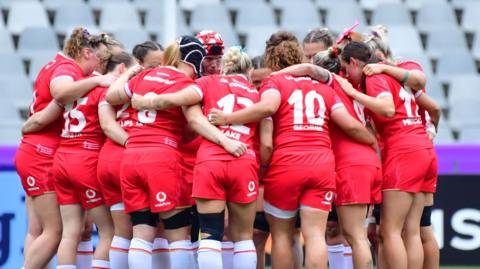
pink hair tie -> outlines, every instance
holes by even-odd
[[[349,36],[353,31],[355,28],[359,26],[359,22],[357,19],[354,24],[349,28],[345,28],[341,35],[337,38],[336,43],[337,44],[338,44],[342,43],[345,39],[349,37]]]

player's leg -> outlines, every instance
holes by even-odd
[[[413,203],[408,213],[404,226],[402,237],[406,248],[408,260],[408,268],[422,268],[423,264],[423,249],[420,234],[420,223],[421,217],[425,203],[425,194],[421,192],[422,193],[415,193]]]
[[[49,263],[57,251],[62,235],[62,225],[59,207],[58,207],[56,194],[52,192],[33,197],[32,202],[33,207],[31,208],[35,213],[38,218],[39,223],[38,224],[41,228],[41,234],[33,241],[28,250],[28,258],[25,263],[25,268],[43,268]]]
[[[257,267],[257,256],[255,246],[253,240],[253,224],[255,219],[256,205],[256,201],[247,204],[233,203],[228,203],[228,205],[230,216],[230,220],[229,224],[231,237],[234,243],[234,251],[233,264],[234,268],[243,269],[252,269]]]
[[[422,215],[420,231],[424,253],[424,260],[423,269],[439,269],[439,260],[440,256],[438,243],[434,235],[431,220],[431,214],[434,201],[434,193],[426,193],[426,205],[424,208]]]
[[[61,205],[60,210],[62,222],[63,227],[62,238],[59,245],[57,253],[57,265],[75,265],[76,263],[77,248],[79,243],[83,228],[84,224],[84,211],[80,204],[72,204],[68,205]]]
[[[410,193],[393,190],[383,191],[383,203],[381,209],[380,238],[380,242],[386,268],[397,269],[407,269],[407,254],[405,246],[402,242],[402,230],[407,216],[413,203],[414,195]]]
[[[198,249],[198,264],[200,269],[208,268],[219,269],[223,268],[222,253],[222,247],[221,240],[223,239],[224,231],[224,213],[226,202],[222,200],[209,200],[196,198],[197,209],[199,214],[200,229],[201,233],[201,238]]]
[[[305,263],[307,268],[327,268],[327,248],[325,239],[326,225],[328,216],[328,212],[324,210],[319,209],[310,207],[301,207],[300,213],[302,224],[301,230],[304,236],[305,242],[306,259]]]
[[[270,213],[266,213],[267,219],[270,227],[270,231],[272,239],[272,268],[286,269],[290,269],[294,267],[294,261],[293,248],[288,246],[293,246],[293,235],[295,224],[295,213],[289,217],[287,216],[283,217],[271,215]]]
[[[113,223],[109,208],[103,204],[99,206],[95,207],[88,210],[88,213],[91,217],[97,228],[99,236],[99,241],[96,247],[94,254],[94,259],[92,265],[93,268],[98,267],[104,266],[104,264],[109,262],[109,254],[110,248],[114,234],[114,230]]]
[[[128,269],[128,250],[131,242],[132,234],[132,226],[130,220],[130,216],[125,213],[123,203],[119,203],[111,206],[110,210],[114,227],[114,236],[110,248],[109,256],[111,268]]]
[[[337,206],[337,212],[339,216],[339,221],[344,235],[352,249],[353,255],[353,262],[354,268],[372,268],[372,258],[364,226],[366,213],[367,213],[367,204],[356,204],[352,205]]]

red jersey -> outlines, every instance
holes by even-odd
[[[96,87],[80,98],[71,103],[65,105],[63,117],[65,121],[61,136],[62,138],[60,145],[64,151],[68,148],[72,150],[79,148],[93,150],[99,150],[103,144],[105,137],[99,121],[98,108],[101,101],[105,99],[107,88],[103,87]]]
[[[33,101],[30,106],[29,116],[44,109],[53,99],[50,90],[50,86],[52,82],[60,78],[70,78],[74,81],[80,80],[83,76],[83,71],[74,60],[59,52],[54,59],[43,67],[37,76],[34,86],[33,97]],[[60,141],[60,135],[63,123],[63,119],[60,117],[48,126],[37,132],[24,135],[22,142],[37,146],[39,144],[55,150],[58,146]]]
[[[374,149],[367,145],[355,141],[351,138],[339,127],[331,121],[330,126],[330,134],[332,141],[332,148],[334,152],[336,164],[336,169],[338,170],[342,168],[354,165],[374,165],[380,167],[380,161]],[[364,125],[366,124],[364,106],[351,98],[343,91],[339,83],[334,78],[331,86],[332,86],[337,96],[342,102],[349,113],[352,116]]]
[[[408,70],[418,70],[422,72],[423,74],[423,68],[417,63],[413,61],[405,61],[397,64],[397,67],[402,68]],[[427,124],[432,124],[430,116],[426,110],[420,107],[419,108],[419,113],[423,122],[424,126],[427,126]],[[422,93],[426,93],[426,88],[422,88],[420,92],[415,93],[415,97],[419,97]]]
[[[186,124],[181,107],[178,107],[160,111],[150,110],[135,111],[128,109],[131,114],[132,125],[129,130],[129,138],[128,147],[146,147],[154,145],[159,146],[169,145],[177,149],[181,138],[182,131]],[[157,67],[152,69],[146,70],[132,78],[125,86],[125,90],[129,95],[134,93],[145,96],[153,96],[156,94],[173,93],[195,84],[195,82],[178,69],[171,67]]]
[[[411,90],[403,87],[393,78],[384,74],[377,75],[366,77],[366,93],[370,96],[378,98],[385,95],[392,96],[395,108],[395,113],[393,117],[389,118],[371,112],[371,116],[375,124],[376,129],[385,144],[385,149],[387,154],[413,151],[426,148],[431,148],[432,145],[428,138],[419,113],[417,104],[415,102],[415,97]]]
[[[203,111],[206,116],[211,108],[221,109],[225,113],[230,113],[250,106],[259,101],[259,94],[256,88],[250,84],[245,76],[241,75],[221,76],[217,75],[213,75],[200,78],[196,81],[201,91],[203,98]],[[255,159],[255,152],[253,149],[253,142],[258,124],[255,122],[242,125],[234,125],[220,126],[218,127],[228,138],[240,141],[248,145],[248,149],[239,159],[246,158]],[[216,144],[204,139],[197,153],[197,163],[208,160],[233,160],[237,158],[226,152],[224,148]]]
[[[334,109],[344,106],[335,94],[331,87],[307,77],[295,77],[288,74],[270,76],[263,81],[261,88],[261,95],[271,92],[274,92],[280,95],[281,99],[280,105],[276,113],[272,116],[274,125],[274,150],[272,158],[272,164],[280,162],[302,161],[291,159],[292,155],[297,155],[303,153],[315,152],[319,150],[331,150],[331,142],[329,134],[329,128],[330,114]],[[304,163],[309,160],[303,160]]]

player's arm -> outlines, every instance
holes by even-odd
[[[92,89],[98,86],[108,87],[112,83],[115,78],[115,76],[111,74],[106,74],[108,75],[94,76],[88,78],[75,81],[70,77],[60,77],[52,81],[50,85],[50,91],[53,98],[57,101],[62,104],[67,104],[72,102],[81,97],[87,93]]]
[[[273,122],[270,118],[266,118],[261,121],[259,126],[260,144],[260,159],[261,167],[263,168],[268,166],[270,162],[273,151],[273,128],[274,130]]]
[[[116,120],[116,113],[113,107],[107,102],[101,102],[98,108],[98,112],[100,125],[105,135],[119,145],[125,146],[128,140],[128,134],[120,125]]]
[[[22,133],[25,134],[40,131],[54,121],[61,115],[63,110],[63,106],[53,99],[44,109],[35,113],[27,119],[27,121],[23,124],[22,129]]]
[[[202,112],[200,105],[199,104],[188,107],[182,107],[184,115],[192,129],[202,136],[206,139],[221,146],[228,152],[234,156],[239,157],[247,150],[247,146],[243,143],[239,141],[229,139],[216,127],[209,123],[209,122]]]
[[[409,70],[402,68],[386,64],[376,63],[378,64],[368,64],[364,67],[363,71],[365,75],[369,76],[382,73],[388,74],[402,84],[416,91],[424,88],[426,84],[426,78],[424,74],[421,70]]]
[[[441,115],[441,109],[439,105],[429,96],[421,91],[418,91],[415,95],[416,99],[415,100],[416,102],[419,106],[427,111],[432,123],[434,124],[435,128],[437,128]]]
[[[272,73],[272,75],[278,74],[287,73],[291,74],[295,76],[308,76],[316,80],[324,83],[328,83],[331,79],[331,75],[329,71],[319,66],[312,64],[306,63],[302,63],[304,64],[299,64],[293,65],[278,71]]]
[[[341,87],[346,94],[359,102],[371,111],[382,116],[392,118],[395,114],[395,108],[392,96],[390,95],[385,95],[375,98],[362,93],[353,88],[353,86],[345,79],[339,76],[335,75],[336,80],[341,86]]]
[[[225,113],[221,110],[214,108],[210,109],[208,119],[212,124],[217,125],[239,124],[243,124],[253,122],[257,122],[261,120],[274,114],[278,109],[280,105],[281,99],[280,94],[274,90],[270,92],[265,92],[262,96],[260,101],[248,107],[234,112],[229,114]]]
[[[342,106],[335,109],[331,112],[331,117],[334,123],[340,127],[344,132],[352,138],[361,143],[369,145],[375,148],[376,144],[376,140],[374,136],[358,121],[351,116],[346,109]]]
[[[158,110],[163,110],[168,109],[173,107],[184,106],[188,106],[196,104],[202,101],[203,95],[200,89],[196,85],[192,85],[185,88],[180,91],[173,93],[169,93],[151,96],[152,97],[147,97],[136,94],[135,93],[132,97],[131,103],[133,108],[137,110],[151,109]]]
[[[127,82],[134,76],[144,69],[139,64],[130,68],[125,72],[120,75],[110,86],[107,91],[106,95],[106,99],[111,105],[115,105],[124,104],[129,102],[132,94],[129,89],[127,92],[126,86]]]

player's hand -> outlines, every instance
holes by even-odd
[[[356,91],[348,80],[342,77],[335,74],[333,74],[335,78],[340,85],[343,90],[348,96],[352,96]]]
[[[225,150],[232,155],[236,157],[240,157],[247,149],[247,145],[239,141],[234,140],[226,138],[222,143],[221,143]]]
[[[147,97],[136,94],[133,94],[132,98],[131,99],[131,104],[133,108],[140,111],[142,110],[149,109],[149,104],[151,100],[151,98],[147,98]]]
[[[208,117],[207,117],[210,123],[218,126],[227,125],[227,122],[226,113],[220,110],[215,108],[211,108],[209,111]]]
[[[383,64],[367,64],[363,69],[363,73],[367,76],[371,76],[376,74],[380,74],[384,72],[384,69],[385,65]]]
[[[98,86],[103,87],[109,87],[117,78],[118,77],[112,74],[107,74],[105,75],[99,76]]]

